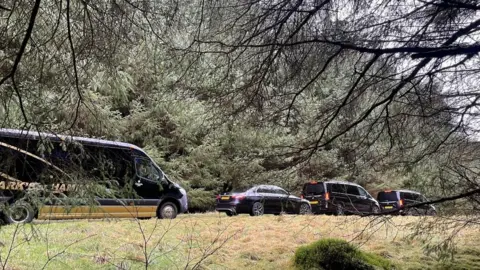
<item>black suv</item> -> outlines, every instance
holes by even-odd
[[[307,199],[311,203],[313,213],[331,213],[341,215],[348,213],[356,214],[371,213],[376,213],[380,212],[380,205],[365,189],[358,185],[350,182],[334,181],[328,181],[322,182],[312,181],[304,184],[301,197]]]
[[[407,190],[388,190],[378,192],[377,199],[381,206],[382,211],[387,212],[397,213],[403,215],[436,215],[436,210],[434,206],[429,204],[418,207],[414,207],[410,208],[404,206],[425,202],[429,201],[420,193],[415,191]]]

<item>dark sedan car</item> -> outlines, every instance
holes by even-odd
[[[243,192],[239,192],[229,193],[217,196],[216,210],[220,212],[224,212],[229,216],[245,213],[255,216],[266,214],[279,214],[283,212],[293,214],[307,214],[311,212],[311,207],[308,201],[292,195],[283,189],[279,187],[271,185],[260,185],[251,188]]]

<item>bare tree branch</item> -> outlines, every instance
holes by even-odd
[[[11,79],[13,84],[14,89],[19,100],[19,105],[21,109],[25,122],[28,123],[28,119],[25,110],[21,95],[18,89],[14,80],[14,77],[26,48],[29,41],[31,37],[40,5],[41,0],[36,0],[32,9],[27,29],[21,45],[19,50],[17,54],[12,67],[9,73],[3,77],[0,81],[0,86],[4,84],[8,79]]]
[[[0,5],[0,10],[11,11],[11,9],[6,7],[2,5]]]
[[[77,91],[78,98],[74,115],[74,118],[70,128],[74,128],[73,127],[76,123],[78,117],[79,111],[80,106],[82,102],[82,94],[79,85],[79,80],[77,68],[77,64],[74,45],[73,42],[71,29],[70,14],[70,0],[67,0],[66,12],[67,28],[67,33],[71,52],[72,58],[72,62],[74,73],[75,83],[75,87]]]

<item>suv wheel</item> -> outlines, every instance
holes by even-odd
[[[264,205],[260,202],[255,202],[252,207],[252,209],[250,215],[253,216],[260,216],[264,214]]]
[[[171,202],[166,202],[161,205],[159,209],[158,217],[162,219],[173,219],[177,216],[178,212],[177,208],[175,204]]]
[[[414,208],[410,208],[405,211],[405,215],[410,216],[417,216],[419,215],[418,210],[419,209]]]
[[[4,218],[6,222],[6,223],[11,224],[24,223],[28,223],[32,221],[35,215],[35,213],[33,209],[28,203],[22,202],[16,202],[8,207],[7,211],[4,212]]]
[[[335,215],[342,216],[340,215],[345,215],[345,213],[344,206],[341,204],[337,204],[335,210]]]
[[[381,213],[380,212],[380,210],[378,206],[374,205],[373,205],[371,209],[371,212],[375,214]]]

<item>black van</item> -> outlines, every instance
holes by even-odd
[[[327,181],[323,182],[311,181],[304,184],[301,197],[306,199],[310,202],[313,213],[331,213],[339,215],[342,215],[346,213],[356,214],[369,213],[378,213],[380,210],[380,205],[366,190],[359,185],[350,182],[336,181]]]
[[[162,218],[175,218],[178,213],[186,212],[188,208],[186,191],[167,177],[156,163],[139,147],[126,143],[80,137],[65,136],[21,130],[0,129],[0,202],[2,206],[1,214],[6,223],[19,223],[30,222],[33,218],[44,219],[97,218],[115,217]]]
[[[392,214],[411,215],[436,215],[436,207],[430,204],[423,205],[419,207],[407,207],[405,206],[420,203],[428,201],[425,196],[418,192],[410,190],[387,190],[377,193],[377,199],[381,206],[382,212],[391,212]]]

